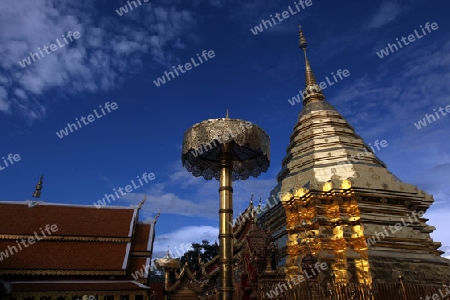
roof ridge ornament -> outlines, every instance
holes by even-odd
[[[143,204],[144,204],[147,199],[146,193],[145,195],[144,193],[144,198],[143,198],[138,206],[139,211],[140,210]]]
[[[43,185],[43,177],[45,176],[41,175],[37,185],[36,184],[36,188],[32,196],[32,197],[37,199],[40,198],[41,192]]]
[[[28,200],[27,201],[28,208],[31,208],[38,205],[42,203],[44,203],[44,201]]]
[[[257,207],[255,212],[254,219],[254,220],[255,225],[258,221],[258,215],[261,213],[262,209],[262,198],[261,196]]]
[[[160,216],[161,212],[161,210],[160,208],[157,214],[154,219],[154,223],[156,224],[157,220]]]
[[[43,186],[43,175],[41,175],[39,180],[37,184],[34,192],[32,196],[33,198],[33,200],[27,200],[28,209],[29,208],[31,208],[39,204],[45,202],[43,201],[38,201],[36,200],[40,198],[42,188]]]

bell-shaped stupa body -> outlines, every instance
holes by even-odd
[[[399,277],[406,284],[445,284],[450,282],[450,261],[440,256],[444,253],[439,250],[441,243],[433,241],[429,234],[436,229],[426,224],[427,219],[421,217],[434,201],[432,197],[416,187],[399,180],[374,153],[384,144],[370,145],[365,143],[343,116],[328,102],[316,81],[306,54],[306,41],[300,29],[300,47],[304,52],[306,64],[305,87],[303,95],[303,107],[299,115],[282,163],[282,168],[277,177],[278,185],[272,190],[269,200],[271,208],[264,211],[259,217],[259,224],[271,232],[280,250],[281,262],[288,278],[302,273],[301,260],[310,252],[320,261],[327,263],[334,272],[324,272],[320,280],[328,280],[330,276],[338,283],[351,283],[371,286],[375,284],[399,284]]]

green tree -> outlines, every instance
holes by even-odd
[[[197,271],[197,278],[201,278],[201,268],[198,259],[199,256],[204,263],[208,262],[219,254],[219,248],[217,244],[209,244],[209,241],[203,239],[201,244],[197,243],[192,243],[192,250],[187,251],[180,259],[181,265],[182,266],[187,262],[189,267],[192,272]]]

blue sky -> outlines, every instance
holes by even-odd
[[[156,256],[167,248],[176,249],[183,243],[216,239],[218,232],[218,182],[193,177],[181,165],[181,144],[184,131],[194,124],[206,119],[224,117],[228,107],[232,118],[245,119],[263,128],[271,137],[271,168],[259,178],[235,183],[234,208],[238,213],[247,206],[251,194],[266,199],[276,180],[290,135],[302,105],[291,106],[287,100],[297,95],[304,84],[304,61],[298,45],[297,26],[301,22],[308,42],[308,55],[317,79],[321,82],[339,69],[348,69],[351,75],[324,90],[327,98],[367,142],[385,139],[389,145],[376,153],[401,180],[414,184],[434,195],[436,201],[427,214],[429,224],[438,228],[433,237],[442,242],[450,255],[450,236],[447,231],[450,193],[449,116],[444,116],[420,129],[413,125],[428,114],[450,104],[450,22],[448,18],[449,4],[439,0],[427,1],[313,1],[310,6],[256,35],[250,30],[272,15],[294,8],[294,1],[242,1],[238,0],[148,1],[121,16],[116,12],[126,1],[89,1],[20,0],[0,2],[0,155],[19,154],[20,160],[0,171],[1,192],[0,200],[23,201],[30,198],[40,174],[45,174],[42,201],[91,205],[115,189],[123,188],[144,173],[154,173],[156,178],[115,201],[113,205],[137,205],[145,192],[148,198],[141,213],[141,219],[153,218],[160,208],[162,212],[157,224]],[[152,82],[175,66],[189,62],[204,50],[214,50],[214,57],[158,87]],[[376,52],[419,30],[428,22],[436,22],[440,28],[381,59]],[[55,134],[77,118],[86,117],[108,102],[117,102],[117,108],[62,138]],[[53,43],[69,32],[79,32],[80,37],[23,68],[17,63],[40,49]]]

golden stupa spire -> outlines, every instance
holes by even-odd
[[[43,175],[41,175],[40,179],[32,196],[34,198],[40,198],[43,182]]]
[[[307,43],[302,31],[300,24],[299,27],[299,46],[303,51],[305,59],[306,68],[305,73],[305,89],[303,93],[303,104],[305,105],[310,102],[315,100],[316,101],[324,101],[325,98],[319,86],[316,81],[314,74],[312,70],[306,53]]]

